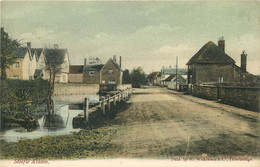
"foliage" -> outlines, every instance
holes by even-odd
[[[5,80],[7,76],[6,75],[6,69],[15,62],[16,58],[14,56],[14,51],[21,45],[17,39],[13,39],[9,37],[8,33],[4,31],[4,28],[1,28],[1,50],[0,59],[1,75],[1,79],[4,80]]]
[[[146,83],[145,74],[142,68],[140,66],[138,67],[133,69],[130,75],[131,77],[131,83],[133,87],[140,87],[141,85]]]
[[[123,71],[123,84],[130,84],[131,82],[131,78],[130,73],[128,69],[127,69]]]

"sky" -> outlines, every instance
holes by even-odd
[[[9,2],[1,1],[1,25],[12,38],[21,40],[22,43],[31,42],[33,47],[49,47],[58,44],[60,48],[67,48],[72,66],[82,64],[85,57],[99,57],[104,63],[115,55],[122,57],[122,68],[131,70],[135,67],[141,66],[147,73],[160,70],[163,67],[175,66],[176,62],[176,56],[178,56],[178,66],[181,68],[187,68],[186,64],[191,57],[208,41],[213,41],[216,45],[219,37],[224,36],[226,48],[226,53],[235,60],[237,65],[240,66],[240,55],[244,49],[248,55],[247,60],[247,68],[249,72],[260,75],[260,4],[258,1],[244,2],[211,2],[207,1],[193,2],[187,2],[173,1],[169,2],[147,1],[139,2],[135,1],[127,2],[109,1],[111,2],[63,1],[54,2],[48,1],[43,2],[17,1]]]

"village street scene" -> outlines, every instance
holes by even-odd
[[[209,2],[185,3],[168,2],[163,3],[155,2],[126,3],[120,2],[56,2],[27,2],[2,2],[1,47],[0,150],[1,160],[15,160],[16,164],[26,163],[22,160],[38,160],[34,163],[44,164],[51,160],[131,158],[166,159],[173,161],[182,161],[186,159],[204,161],[249,161],[259,158],[259,100],[260,81],[259,60],[260,48],[259,23],[255,25],[254,18],[259,19],[259,4],[242,2],[236,3],[213,3]],[[232,8],[234,16],[240,16],[240,11],[251,11],[248,15],[252,20],[240,18],[226,18]],[[219,14],[216,16],[208,16],[207,11]],[[187,14],[182,13],[187,10],[192,10]],[[221,23],[216,24],[214,19]],[[196,28],[192,29],[190,23]]]

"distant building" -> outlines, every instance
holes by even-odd
[[[205,44],[187,63],[188,67],[188,83],[192,84],[211,83],[215,83],[224,82],[228,83],[241,82],[256,82],[257,77],[251,74],[246,71],[246,59],[247,55],[243,52],[241,55],[241,67],[235,66],[235,61],[225,53],[225,42],[223,38],[220,38],[218,42],[218,46],[211,41]]]
[[[173,74],[171,75],[167,78],[165,80],[165,84],[169,89],[173,89],[176,90],[176,83],[177,85],[177,90],[179,90],[179,85],[186,84],[186,79],[184,78],[188,75],[177,75],[177,76],[176,78],[176,74]],[[177,83],[176,81],[177,79]]]
[[[116,58],[114,55],[113,59],[111,58],[107,61],[101,69],[101,84],[113,84],[118,85],[122,84],[123,69],[122,71],[121,67],[121,56],[120,59],[119,64],[117,63]]]
[[[157,83],[157,78],[159,74],[159,71],[157,71],[150,73],[150,74],[147,79],[148,80],[148,84],[153,85]]]

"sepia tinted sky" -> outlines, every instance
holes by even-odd
[[[248,71],[254,74],[260,74],[260,3],[256,1],[246,2],[134,2],[58,2],[2,2],[1,7],[1,24],[10,35],[14,38],[21,39],[23,43],[30,41],[32,42],[32,47],[40,47],[51,46],[56,43],[63,48],[68,48],[71,64],[83,64],[83,59],[90,56],[101,58],[104,62],[114,55],[122,56],[123,69],[127,68],[131,70],[133,67],[142,66],[147,73],[158,70],[163,66],[175,66],[175,60],[177,55],[179,58],[179,67],[186,68],[186,63],[206,42],[211,41],[217,44],[218,38],[224,36],[226,43],[226,53],[236,61],[236,64],[240,66],[240,54],[244,49],[248,55]]]

